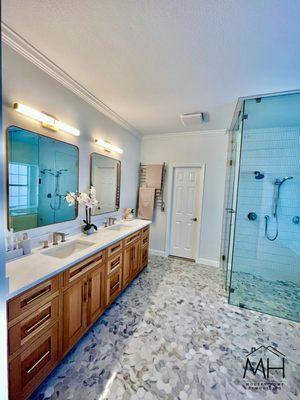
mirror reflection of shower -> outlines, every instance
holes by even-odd
[[[48,193],[46,197],[51,198],[50,202],[50,206],[52,210],[57,211],[61,208],[62,198],[66,197],[65,196],[60,194],[60,178],[63,172],[67,172],[69,170],[67,169],[54,170],[45,168],[46,169],[41,170],[40,173],[45,175],[48,174],[54,177],[55,181],[55,185],[54,192],[52,193]]]
[[[271,218],[269,215],[265,215],[265,235],[269,241],[274,241],[277,239],[279,231],[278,228],[278,207],[280,199],[281,189],[282,185],[287,181],[293,179],[292,175],[281,179],[280,178],[276,178],[274,182],[275,187],[274,194],[273,212],[272,214],[275,220],[275,224],[276,228],[275,234],[273,236],[269,235],[268,230],[268,228]]]

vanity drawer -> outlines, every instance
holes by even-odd
[[[107,278],[107,303],[108,305],[118,296],[121,291],[122,284],[122,270],[119,268]]]
[[[122,253],[119,253],[119,254],[115,256],[108,260],[107,267],[107,274],[109,275],[115,272],[117,269],[122,267],[123,257]]]
[[[122,251],[123,245],[123,241],[120,241],[116,243],[110,246],[109,245],[107,252],[108,250],[108,258],[116,254],[121,251]]]
[[[148,246],[149,240],[149,235],[144,235],[146,236],[142,236],[141,243],[142,241],[142,246]]]
[[[105,262],[105,252],[104,250],[92,256],[81,262],[70,268],[65,272],[64,273],[64,285],[67,285],[72,282],[81,277],[87,272],[94,268],[95,267],[100,265]]]
[[[59,348],[58,344],[59,332],[58,322],[43,335],[39,338],[29,347],[22,352],[9,363],[10,396],[10,400],[25,400],[50,372],[57,363],[59,355]]]
[[[47,329],[58,319],[59,313],[59,297],[57,296],[52,300],[41,307],[36,311],[31,314],[26,318],[9,328],[8,333],[9,355],[11,355],[21,348],[27,344],[34,342],[38,336],[39,336]]]
[[[127,246],[131,244],[137,240],[140,239],[141,235],[141,231],[138,231],[124,239],[125,243],[125,246]]]
[[[145,235],[149,236],[149,230],[150,230],[149,226],[143,228],[142,228],[141,232],[142,230],[142,235],[145,236],[147,236]]]
[[[8,320],[9,322],[18,317],[28,312],[33,308],[41,305],[48,301],[50,296],[58,292],[59,288],[59,276],[57,275],[51,279],[29,290],[23,294],[13,299],[8,302]]]

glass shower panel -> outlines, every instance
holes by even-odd
[[[228,144],[228,149],[227,154],[228,154],[226,175],[225,196],[223,213],[222,234],[220,261],[224,275],[224,287],[228,291],[233,245],[232,247],[234,231],[232,228],[234,226],[237,191],[237,187],[239,163],[241,136],[242,126],[243,102],[240,102],[237,106],[234,118],[229,131]]]
[[[299,166],[300,154],[300,93],[245,100],[244,108],[244,120],[242,138],[235,228],[229,301],[232,304],[293,320],[300,321],[300,174]]]

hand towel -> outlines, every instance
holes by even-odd
[[[152,220],[153,214],[155,192],[155,188],[146,188],[143,187],[139,188],[139,195],[138,214],[138,218],[150,220]]]
[[[162,179],[163,165],[147,165],[146,168],[146,187],[150,188],[161,189],[162,181]]]

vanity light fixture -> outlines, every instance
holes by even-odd
[[[94,142],[105,149],[106,151],[111,152],[111,151],[114,152],[121,154],[123,154],[123,149],[119,148],[120,147],[115,146],[108,142],[104,140],[100,139],[95,139]]]
[[[22,114],[38,121],[41,122],[42,126],[49,129],[56,131],[61,130],[67,133],[71,134],[75,136],[80,136],[80,132],[78,129],[74,128],[67,124],[57,120],[51,116],[48,115],[31,108],[20,103],[14,103],[13,108],[18,112]]]

